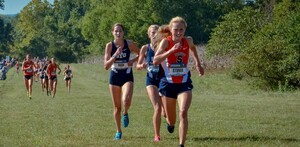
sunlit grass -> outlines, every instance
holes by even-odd
[[[103,71],[103,65],[72,64],[74,76],[70,95],[64,85],[63,76],[59,76],[57,96],[53,98],[42,93],[39,82],[34,83],[32,100],[27,99],[23,81],[23,74],[18,75],[10,70],[6,81],[0,81],[0,146],[162,146],[178,146],[178,121],[174,134],[168,134],[165,125],[165,120],[162,121],[161,133],[162,141],[158,143],[153,142],[154,133],[152,125],[152,117],[153,109],[145,90],[145,71],[134,71],[135,81],[135,86],[132,106],[129,112],[130,118],[130,124],[128,128],[123,129],[123,138],[119,141],[113,141],[113,136],[116,131],[112,113],[113,108],[108,86],[108,71]],[[208,72],[204,77],[198,77],[193,73],[193,81],[194,87],[192,104],[189,113],[189,127],[186,146],[300,146],[300,91],[286,93],[276,92],[269,92],[253,90],[243,81],[233,80],[224,72]]]

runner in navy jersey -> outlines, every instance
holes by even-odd
[[[71,83],[71,79],[73,78],[73,74],[71,69],[69,64],[68,66],[67,64],[67,67],[65,67],[64,74],[65,77],[64,78],[66,84],[67,90],[68,88],[68,93],[70,93]]]
[[[124,40],[124,29],[123,24],[117,23],[112,26],[112,35],[114,36],[114,40],[106,44],[104,62],[104,67],[107,71],[110,67],[111,68],[110,72],[109,87],[112,97],[114,108],[114,117],[116,125],[117,131],[114,138],[116,140],[120,140],[122,137],[121,122],[122,102],[124,108],[122,118],[122,123],[124,127],[127,127],[129,123],[128,111],[131,105],[132,96],[133,92],[133,82],[134,82],[132,70],[133,63],[137,61],[139,52],[139,50],[135,43],[129,40]],[[131,59],[130,60],[131,53],[135,53],[137,56]]]
[[[154,110],[153,117],[154,137],[154,141],[157,142],[161,140],[160,133],[161,119],[161,115],[165,116],[164,111],[162,105],[162,101],[158,91],[159,84],[160,80],[159,73],[159,66],[157,66],[153,65],[153,58],[155,54],[154,47],[154,40],[159,27],[158,25],[151,25],[148,29],[148,36],[150,40],[150,43],[142,46],[141,51],[140,49],[140,54],[138,62],[137,67],[138,70],[145,69],[147,69],[146,82],[146,87],[148,94],[150,100],[153,106]]]

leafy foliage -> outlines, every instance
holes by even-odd
[[[2,9],[3,10],[5,6],[4,5],[4,0],[0,0],[0,9]]]
[[[249,45],[243,53],[238,56],[237,61],[240,62],[238,68],[253,77],[257,77],[260,81],[261,80],[270,87],[277,88],[280,86],[284,86],[300,87],[300,40],[299,42],[300,34],[300,9],[299,4],[293,3],[289,1],[285,1],[275,7],[274,12],[274,16],[273,21],[262,28],[253,38]]]
[[[46,29],[50,32],[51,36],[48,37],[50,45],[48,51],[48,55],[56,57],[63,62],[77,62],[77,59],[82,57],[85,53],[85,48],[89,43],[84,38],[81,32],[80,23],[82,18],[89,7],[88,0],[64,0],[60,1],[54,1],[53,14],[47,17],[45,25]],[[56,38],[50,37],[52,36]]]
[[[9,45],[10,47],[13,43],[13,37],[11,31],[12,33],[13,27],[10,22],[4,23],[5,19],[2,19],[0,16],[0,57],[2,57],[8,55],[9,51]]]
[[[84,38],[81,33],[80,24],[81,18],[85,15],[85,11],[88,9],[89,5],[87,0],[83,1],[79,0],[60,0],[62,1],[55,0],[53,5],[52,5],[46,1],[34,0],[28,4],[21,12],[17,26],[17,30],[19,33],[17,37],[17,43],[16,47],[20,55],[24,54],[29,52],[35,56],[50,56],[57,57],[59,61],[66,62],[76,62],[78,58],[79,58],[85,54],[85,48],[89,43]]]
[[[119,22],[125,24],[125,35],[126,39],[130,39],[137,43],[139,46],[148,42],[147,33],[148,27],[152,24],[158,24],[160,25],[168,23],[171,18],[175,16],[181,16],[185,18],[188,23],[188,27],[186,35],[194,37],[195,43],[207,43],[210,33],[222,15],[236,9],[241,9],[243,6],[240,0],[230,0],[216,1],[202,0],[180,1],[141,0],[55,0],[52,5],[46,0],[32,0],[20,13],[18,22],[15,31],[15,45],[11,51],[22,56],[29,51],[35,56],[54,56],[63,62],[75,62],[92,54],[97,55],[103,53],[105,44],[112,39],[111,31],[111,27],[114,23]]]
[[[249,7],[242,10],[234,11],[224,17],[224,21],[221,22],[212,34],[212,38],[209,42],[208,51],[211,55],[219,54],[224,55],[231,55],[235,57],[235,64],[232,70],[233,76],[240,78],[247,77],[248,76],[256,78],[256,83],[260,83],[262,87],[271,89],[283,87],[287,88],[294,87],[300,87],[300,48],[299,44],[300,18],[300,7],[299,2],[293,2],[290,0],[286,0],[272,6],[263,5],[264,7],[260,9],[253,9]],[[267,7],[272,8],[271,10],[265,8]]]
[[[134,40],[139,46],[148,42],[147,33],[147,29],[152,24],[156,24],[160,25],[169,23],[169,20],[175,16],[181,16],[185,18],[188,23],[188,27],[186,35],[193,37],[196,43],[204,43],[208,41],[210,32],[215,25],[220,16],[234,9],[239,9],[243,7],[240,0],[232,1],[228,0],[224,1],[209,1],[203,0],[181,1],[166,1],[162,2],[158,0],[124,0],[114,1],[92,0],[92,5],[98,4],[91,9],[84,18],[82,23],[83,35],[92,44],[89,47],[89,51],[96,53],[102,53],[106,42],[110,41],[112,37],[111,32],[111,27],[114,23],[119,22],[125,25],[125,37]]]
[[[46,55],[45,48],[48,46],[45,46],[45,39],[43,38],[44,34],[43,28],[44,24],[44,19],[48,14],[49,16],[50,10],[51,10],[50,5],[47,1],[43,2],[39,0],[32,0],[21,12],[19,16],[17,26],[18,36],[16,36],[17,41],[16,42],[16,50],[18,54],[22,56],[25,54],[30,53],[34,55],[41,55],[45,56]]]
[[[245,9],[234,11],[223,17],[224,21],[220,22],[218,26],[214,30],[212,33],[211,38],[207,47],[207,52],[211,55],[215,54],[226,55],[236,55],[242,52],[248,45],[254,34],[264,26],[265,22],[263,15],[259,10],[248,7],[243,8]]]

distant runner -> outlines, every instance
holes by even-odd
[[[56,72],[57,68],[59,70],[58,73],[59,75],[61,71],[61,70],[58,64],[57,65],[54,58],[51,58],[51,62],[48,66],[46,72],[47,70],[47,76],[48,74],[50,88],[52,95],[53,99],[55,96],[56,92],[57,80],[57,76]]]
[[[67,65],[67,67],[65,67],[64,74],[65,77],[64,78],[66,85],[67,88],[69,93],[70,93],[71,84],[71,80],[73,77],[72,70],[70,69],[70,65]]]
[[[24,83],[26,87],[27,96],[31,99],[32,93],[33,76],[34,74],[34,63],[35,62],[31,61],[31,55],[29,54],[27,54],[25,60],[22,65],[22,70],[24,73]]]

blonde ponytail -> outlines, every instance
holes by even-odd
[[[156,36],[154,40],[154,50],[156,51],[158,48],[161,41],[168,36],[172,35],[171,34],[170,28],[169,25],[164,25],[160,26],[157,32]]]

